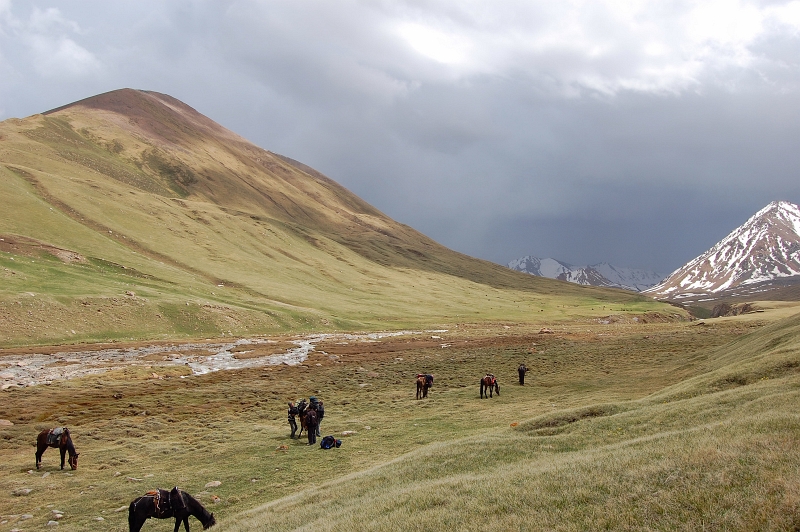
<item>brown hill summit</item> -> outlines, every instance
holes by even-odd
[[[0,344],[27,341],[36,326],[35,341],[49,340],[239,333],[307,328],[395,327],[459,321],[523,318],[552,307],[563,316],[566,302],[588,312],[600,302],[623,301],[649,309],[660,304],[615,291],[582,288],[516,273],[502,266],[454,252],[405,225],[396,222],[322,174],[292,159],[261,149],[168,95],[122,88],[23,119],[10,119],[0,123],[0,261],[5,283],[0,286],[0,316],[7,326],[0,333]]]
[[[83,100],[46,112],[45,116],[67,120],[73,128],[105,140],[106,148],[138,167],[137,173],[109,171],[106,175],[145,191],[157,193],[165,197],[205,201],[218,205],[231,214],[280,221],[309,236],[311,232],[319,232],[369,259],[386,265],[433,268],[470,277],[474,270],[460,263],[465,260],[473,264],[475,259],[454,253],[407,226],[397,223],[331,179],[303,164],[286,157],[262,149],[223,127],[171,96],[149,91],[122,89]],[[77,163],[98,170],[104,165],[87,154],[72,157]],[[498,275],[481,281],[503,284],[506,271],[488,264]],[[110,136],[122,133],[135,139],[134,145],[122,147],[121,141]],[[71,135],[66,132],[59,141],[69,142]],[[97,124],[99,118],[106,124]]]

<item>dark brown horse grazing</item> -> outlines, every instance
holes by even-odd
[[[66,427],[56,427],[58,428],[46,429],[40,432],[37,438],[37,450],[35,455],[36,461],[36,468],[39,469],[41,465],[41,459],[44,452],[48,447],[54,447],[60,449],[61,461],[61,469],[64,469],[66,452],[70,453],[68,462],[72,470],[76,470],[78,462],[79,453],[77,453],[69,431]]]
[[[178,531],[182,521],[186,532],[190,532],[189,523],[189,516],[193,516],[199,520],[205,530],[216,524],[213,513],[209,513],[198,501],[189,494],[175,487],[170,491],[160,489],[154,490],[132,501],[129,507],[129,532],[139,532],[147,519],[152,517],[158,519],[175,518],[174,532]]]
[[[433,376],[429,374],[417,374],[416,385],[416,399],[427,398],[429,388],[431,388],[433,384]]]
[[[495,376],[491,374],[486,374],[480,381],[480,392],[481,398],[490,397],[491,399],[493,391],[497,393],[498,397],[500,393],[499,385]]]

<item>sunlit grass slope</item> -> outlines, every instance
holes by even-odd
[[[529,276],[453,252],[404,225],[395,222],[326,177],[293,160],[260,149],[167,95],[127,89],[108,93],[30,118],[5,120],[0,128],[0,317],[8,325],[0,329],[0,345],[187,335],[232,334],[311,329],[389,328],[462,321],[552,319],[609,314],[609,308],[621,312],[681,312],[623,291],[593,289]]]
[[[223,523],[220,530],[478,530],[796,530],[800,521],[800,346],[800,314],[695,357],[697,375],[644,398],[631,401],[593,402],[520,421],[516,428],[478,427],[469,435],[427,445],[396,460],[328,482],[276,500]],[[527,408],[521,401],[518,409],[507,408],[503,414],[511,422]],[[448,408],[460,409],[466,406],[452,403]]]

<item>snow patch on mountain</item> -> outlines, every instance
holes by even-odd
[[[800,276],[800,206],[784,201],[775,201],[763,208],[710,249],[671,274],[661,283],[645,291],[655,297],[682,299],[717,293],[735,288],[788,277]]]
[[[571,282],[584,285],[613,287],[636,291],[640,291],[658,284],[664,276],[654,272],[644,270],[614,266],[607,263],[602,263],[586,266],[575,266],[568,263],[551,258],[539,258],[531,256],[527,256],[509,262],[507,266],[511,269],[534,275]]]

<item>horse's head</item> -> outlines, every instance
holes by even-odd
[[[203,524],[203,529],[205,530],[215,525],[216,523],[215,518],[213,513],[210,513],[210,518],[207,522]]]
[[[78,461],[79,453],[75,453],[70,455],[68,461],[69,464],[72,470],[76,470],[78,466]]]

